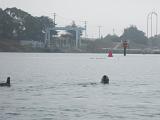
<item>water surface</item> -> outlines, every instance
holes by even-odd
[[[0,80],[1,82],[5,81],[8,76],[10,76],[12,85],[10,88],[4,87],[0,87],[0,119],[3,120],[136,120],[159,120],[160,116],[160,55],[128,55],[125,57],[122,55],[116,55],[112,58],[108,58],[106,54],[76,54],[32,53],[0,53]],[[108,75],[110,79],[110,85],[104,85],[100,84],[100,79],[104,74]]]

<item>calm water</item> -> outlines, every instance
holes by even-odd
[[[128,55],[125,57],[122,55],[116,55],[112,58],[108,58],[105,54],[61,54],[19,53],[0,53],[0,82],[5,81],[8,76],[11,76],[12,87],[8,88],[0,87],[0,120],[159,120],[160,118],[160,55]],[[110,85],[103,85],[99,83],[101,78],[106,73],[110,79]]]

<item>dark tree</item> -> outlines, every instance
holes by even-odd
[[[36,17],[32,16],[26,12],[21,10],[22,9],[12,8],[8,8],[3,11],[4,10],[0,9],[0,38],[14,39],[21,40],[31,40],[40,41],[44,40],[44,36],[45,30],[47,27],[53,27],[54,23],[53,24],[53,20],[48,17],[43,16],[41,17]],[[57,33],[57,31],[51,31],[51,35],[56,35]]]
[[[124,32],[120,38],[122,39],[120,40],[130,40],[128,41],[133,42],[139,44],[147,44],[147,37],[146,37],[144,32],[137,29],[138,28],[134,26],[130,26],[130,27],[125,29]]]
[[[37,17],[38,21],[39,19],[40,21],[44,32],[46,29],[46,28],[51,27],[55,26],[54,25],[53,20],[51,18],[44,16],[40,16],[42,17]],[[53,30],[52,32],[51,30],[51,35],[57,35],[58,33],[58,32]]]
[[[119,36],[115,35],[112,35],[108,34],[107,36],[102,39],[108,41],[113,42],[120,42],[120,40]]]
[[[1,9],[0,10],[0,38],[5,38],[9,39],[12,38],[13,34],[14,23],[12,18]]]

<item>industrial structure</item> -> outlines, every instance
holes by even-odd
[[[81,40],[80,36],[82,31],[85,30],[85,37],[86,35],[86,22],[85,20],[85,25],[84,27],[72,26],[60,27],[56,27],[55,18],[56,18],[56,14],[54,12],[54,23],[53,27],[50,27],[46,28],[45,35],[45,45],[47,48],[51,48],[51,49],[55,47],[55,48],[60,46],[62,45],[56,45],[56,39],[54,36],[52,40],[51,31],[63,30],[68,31],[75,31],[75,38],[74,42],[73,47],[78,48],[82,47],[81,46]],[[60,39],[59,41],[61,41]],[[67,39],[66,40],[67,42]]]
[[[51,31],[62,30],[71,30],[76,32],[76,34],[75,47],[78,48],[81,46],[81,42],[80,33],[81,31],[86,30],[86,28],[80,27],[73,27],[70,26],[66,27],[54,27],[46,28],[45,37],[45,46],[48,46],[46,47],[51,48],[51,33],[50,35]]]

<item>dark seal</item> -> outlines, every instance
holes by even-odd
[[[10,87],[10,77],[7,77],[7,79],[6,83],[0,83],[0,87],[6,87],[4,86]]]
[[[101,80],[101,83],[104,84],[109,84],[109,80],[108,76],[104,75]]]

